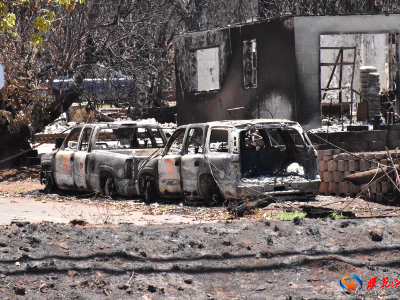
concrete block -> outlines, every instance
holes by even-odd
[[[335,182],[329,182],[329,187],[328,187],[330,195],[331,194],[335,194],[339,193],[339,184]]]
[[[345,153],[343,156],[343,160],[347,160],[347,161],[355,158],[354,157],[354,156],[348,153]]]
[[[321,172],[326,171],[328,171],[328,162],[326,161],[319,161],[318,163],[319,167],[319,171]]]
[[[347,132],[342,132],[342,141],[345,142],[351,142],[359,140],[357,138],[358,132],[354,131],[345,131]]]
[[[348,182],[339,182],[339,193],[343,194],[348,193],[350,193],[350,189],[349,184]]]
[[[372,184],[371,182],[370,189],[371,193],[377,193],[377,184],[378,183],[374,182]]]
[[[360,192],[360,186],[356,185],[352,184],[354,183],[349,183],[349,185],[350,193],[357,194]]]
[[[387,185],[387,192],[390,193],[391,193],[395,190],[394,185],[390,182],[388,182]]]
[[[317,157],[318,161],[322,161],[323,160],[324,150],[317,150]]]
[[[333,149],[325,149],[327,150],[323,150],[323,156],[327,156],[332,155],[332,153]]]
[[[327,162],[328,170],[329,171],[337,171],[338,165],[337,161],[333,160],[331,160]]]
[[[349,175],[356,173],[352,171],[344,171],[344,175],[345,177]]]
[[[391,129],[390,131],[389,129],[388,140],[391,141],[395,141],[399,140],[399,130]]]
[[[341,154],[333,155],[333,159],[339,161],[339,160],[343,160],[343,158],[346,153],[339,153]]]
[[[333,181],[339,183],[339,182],[343,182],[344,174],[344,172],[336,171],[334,171],[333,174]]]
[[[383,197],[382,193],[377,193],[376,196],[375,201],[378,203],[382,203]]]
[[[378,132],[378,140],[376,141],[386,141],[387,131],[385,130],[378,130],[375,132]]]
[[[370,170],[370,168],[371,166],[369,161],[365,160],[361,160],[359,161],[360,163],[360,171],[365,171]]]
[[[349,160],[349,171],[359,171],[359,166],[360,168],[359,164],[360,164],[359,160]]]
[[[388,142],[388,148],[389,150],[393,150],[397,148],[398,147],[400,147],[400,140],[391,140],[389,141]]]
[[[375,154],[373,153],[367,153],[363,156],[368,160],[374,160],[375,158]]]
[[[324,182],[323,177],[323,172],[320,171],[319,174],[321,182]]]
[[[365,193],[371,193],[371,186],[367,184],[361,184],[360,187],[360,192],[367,194]]]
[[[349,151],[353,152],[357,152],[366,151],[368,146],[368,142],[364,142],[356,141],[354,142],[352,142],[349,146],[350,150]]]
[[[386,145],[385,141],[368,141],[367,144],[367,151],[380,151],[384,150]]]
[[[358,139],[358,141],[368,142],[369,141],[378,141],[379,139],[379,135],[378,131],[362,131],[360,132],[359,132],[357,137]]]
[[[332,155],[335,155],[340,154],[340,149],[333,149],[332,151]]]
[[[376,169],[378,165],[378,163],[372,162],[370,164],[370,169]]]
[[[323,161],[331,161],[333,158],[333,156],[331,155],[324,155],[323,157]]]
[[[388,182],[383,181],[382,183],[381,181],[381,192],[385,194],[388,192]]]
[[[337,163],[337,170],[340,171],[344,171],[342,172],[346,171],[345,166],[345,161],[343,160],[338,160]]]
[[[378,153],[375,153],[375,160],[379,160],[386,159],[387,155],[386,152],[382,151]]]
[[[394,193],[387,193],[386,198],[387,196],[388,201],[392,201],[395,200],[395,196],[396,197]]]
[[[329,133],[327,140],[332,143],[337,142],[341,142],[343,141],[342,138],[343,137],[342,132],[331,132],[333,133]]]
[[[323,172],[323,176],[324,182],[333,182],[333,172],[325,171],[327,172]]]
[[[329,191],[329,183],[323,182],[322,181],[319,189],[319,193],[324,194],[328,193]]]
[[[348,160],[346,161],[345,159],[344,164],[344,171],[348,171],[349,169],[349,161]]]
[[[347,142],[334,142],[333,144],[338,147],[347,151],[349,151],[349,143]],[[338,150],[340,150],[339,148]]]

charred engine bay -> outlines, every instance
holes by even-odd
[[[400,218],[350,219],[296,219],[292,221],[227,221],[210,224],[184,225],[158,225],[136,226],[129,224],[121,224],[117,226],[83,226],[66,224],[46,223],[33,224],[20,222],[0,227],[0,298],[6,299],[320,299],[399,299],[400,287],[381,288],[381,280],[386,277],[392,283],[400,277]],[[363,280],[364,286],[357,294],[344,292],[339,283],[340,278],[353,273]],[[377,276],[376,288],[366,290],[369,280]]]

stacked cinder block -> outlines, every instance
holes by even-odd
[[[316,135],[328,141],[334,145],[350,152],[363,152],[384,151],[386,147],[390,150],[393,150],[400,146],[400,124],[392,124],[394,125],[384,126],[388,129],[381,130],[359,131],[349,131],[326,133],[316,133]],[[333,148],[334,146],[322,143],[324,142],[313,134],[309,134],[310,139],[316,149],[321,148],[326,149],[327,146]]]
[[[349,155],[341,154],[339,149],[330,149],[328,150],[319,150],[318,153],[319,169],[321,180],[321,184],[319,192],[322,194],[335,194],[337,195],[342,194],[348,196],[355,196],[359,191],[359,187],[347,182],[342,181],[344,177],[359,170],[360,166],[360,161],[355,159]]]
[[[382,181],[373,183],[368,187],[365,185],[358,186],[348,182],[344,182],[343,178],[354,173],[377,169],[378,165],[378,162],[384,165],[389,165],[387,158],[387,154],[385,151],[377,152],[369,152],[353,153],[358,156],[351,155],[353,154],[341,153],[339,149],[331,150],[318,150],[319,169],[321,180],[321,184],[319,192],[326,195],[338,195],[355,197],[358,193],[363,192],[367,198],[372,201],[381,202],[389,201],[393,200],[395,196],[393,192],[394,190],[393,184],[385,177]],[[390,151],[391,155],[393,155],[393,151]],[[375,161],[375,162],[368,161],[370,160]]]
[[[379,93],[380,91],[379,74],[376,68],[371,66],[364,66],[360,68],[360,75],[361,95],[361,100],[368,103],[367,112],[368,122],[372,123],[374,119],[374,116],[380,116],[381,109],[380,104],[380,97]]]
[[[389,149],[394,149],[399,145],[400,129],[400,125],[390,125],[389,131],[390,135],[387,134],[387,130],[354,131],[333,132],[328,134],[324,133],[317,133],[317,135],[338,147],[350,152],[373,151],[383,151],[388,145]],[[312,134],[309,134],[310,139],[318,149],[318,144],[323,144],[322,141]],[[396,143],[396,147],[390,148],[391,147],[395,146]],[[332,148],[334,146],[328,145]]]

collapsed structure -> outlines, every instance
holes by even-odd
[[[351,15],[347,16],[309,16],[289,17],[283,20],[257,22],[210,31],[189,33],[175,37],[177,110],[179,125],[197,122],[204,122],[231,118],[227,110],[236,107],[245,107],[249,113],[244,113],[237,118],[281,118],[294,120],[309,128],[317,128],[321,126],[323,102],[323,95],[328,92],[338,94],[333,100],[325,99],[326,105],[339,101],[341,105],[349,106],[360,101],[359,66],[376,64],[377,70],[381,78],[376,96],[382,90],[391,91],[394,98],[398,98],[399,90],[394,87],[398,85],[398,15]],[[336,68],[336,73],[331,71]]]

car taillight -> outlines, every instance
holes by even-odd
[[[133,160],[127,160],[126,159],[124,172],[125,176],[124,174],[125,179],[130,179],[132,178],[133,164]]]

